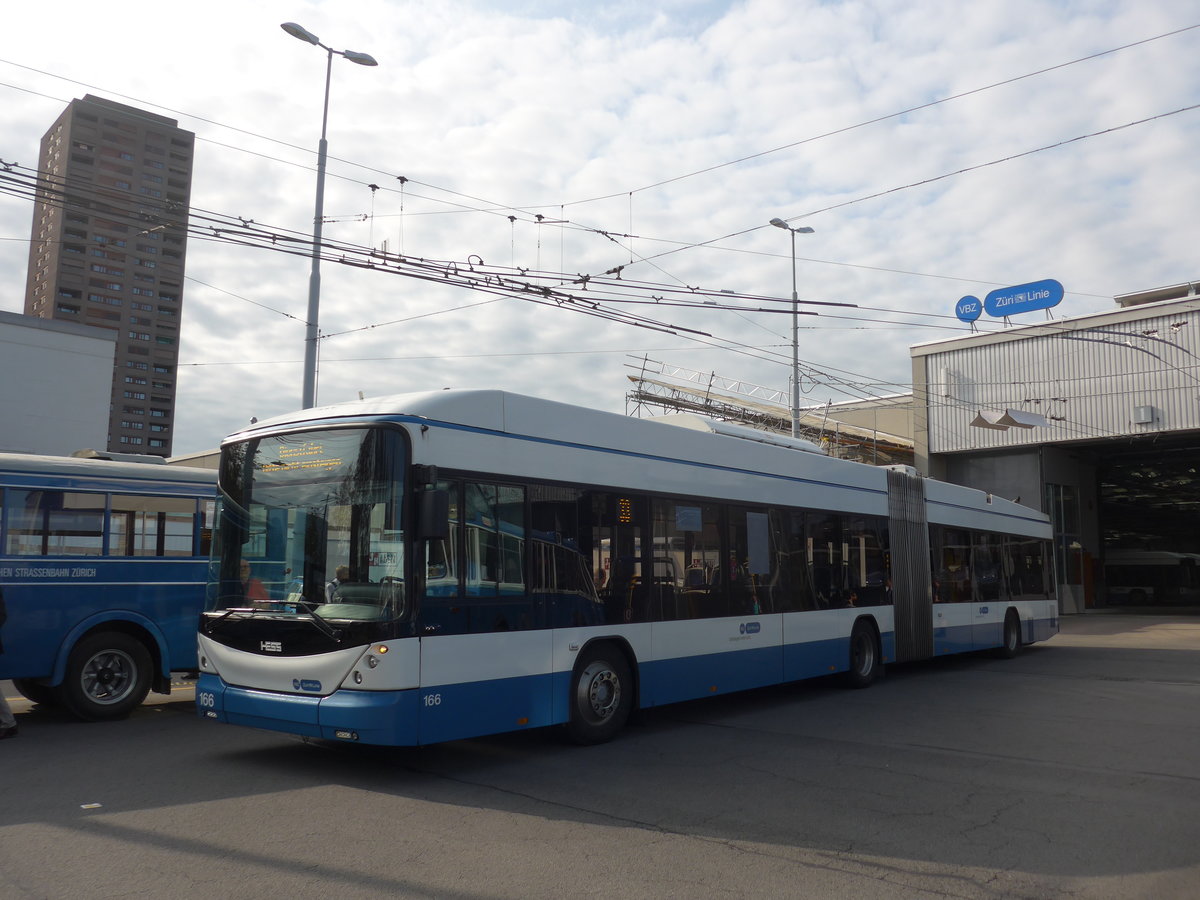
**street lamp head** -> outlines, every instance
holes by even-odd
[[[315,45],[319,45],[319,38],[298,24],[293,22],[286,22],[281,24],[281,28],[290,35],[305,42]]]
[[[771,219],[769,222],[770,225],[796,233],[805,234],[809,234],[814,233],[814,229],[808,226],[796,227],[794,228],[781,218],[776,217]]]
[[[348,60],[357,64],[365,66],[377,66],[378,64],[374,58],[368,54],[349,50],[341,51],[341,55]]]

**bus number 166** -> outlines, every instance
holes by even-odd
[[[432,693],[424,695],[424,705],[427,707],[432,707],[441,705],[442,699],[440,693]]]

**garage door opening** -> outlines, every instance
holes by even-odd
[[[1104,544],[1103,576],[1106,606],[1114,607],[1178,609],[1182,607],[1200,607],[1200,446],[1193,434],[1186,440],[1165,440],[1149,449],[1142,443],[1135,449],[1106,448],[1099,474],[1100,519]]]

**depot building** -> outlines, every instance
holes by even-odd
[[[1200,282],[1118,296],[1113,311],[1066,319],[1048,319],[1020,325],[1004,317],[1006,328],[912,346],[914,462],[921,474],[973,487],[1048,512],[1053,523],[1055,564],[1062,613],[1112,606],[1200,608],[1200,346]],[[1026,311],[1011,295],[999,306],[989,294],[990,314],[1034,319],[1046,313]],[[1038,282],[1026,296],[1046,288]]]

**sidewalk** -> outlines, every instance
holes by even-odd
[[[1060,616],[1060,633],[1047,642],[1049,646],[1082,646],[1139,649],[1200,650],[1200,610],[1173,610],[1169,612],[1129,612],[1117,610],[1092,610],[1082,614]]]

